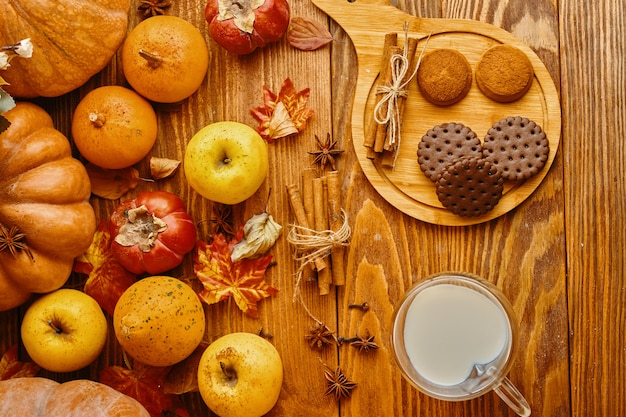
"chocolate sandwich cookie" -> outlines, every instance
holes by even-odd
[[[479,157],[462,157],[447,166],[437,181],[437,197],[444,207],[456,215],[470,217],[483,215],[493,209],[502,197],[504,180],[497,169],[488,161]]]
[[[518,116],[516,117],[508,117],[495,123],[484,138],[483,151],[484,158],[492,163],[501,173],[505,180],[515,181],[524,180],[534,175],[542,169],[546,162],[549,154],[549,142],[541,127],[534,122],[526,118]]]
[[[440,175],[447,165],[456,159],[463,156],[471,156],[482,157],[482,149],[480,141],[471,129],[462,124],[454,123],[445,123],[434,127],[427,132],[422,138],[419,144],[417,154],[420,168],[431,181],[436,182]]]

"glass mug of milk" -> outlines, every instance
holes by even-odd
[[[521,417],[530,416],[530,407],[522,395],[506,377],[514,359],[517,335],[517,330],[511,305],[499,289],[484,279],[466,273],[446,272],[429,277],[410,288],[401,301],[394,314],[391,345],[403,376],[416,388],[429,396],[443,400],[456,401],[472,399],[493,390]]]

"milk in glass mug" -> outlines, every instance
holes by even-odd
[[[517,340],[517,328],[511,304],[497,287],[482,278],[467,273],[447,272],[431,276],[411,287],[404,296],[394,314],[391,343],[396,361],[404,377],[417,389],[432,397],[449,401],[458,401],[472,399],[493,390],[520,416],[525,417],[531,414],[530,408],[524,397],[506,377],[514,358]]]

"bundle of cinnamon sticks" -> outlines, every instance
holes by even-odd
[[[305,279],[317,279],[320,295],[326,295],[330,293],[331,285],[339,286],[345,284],[344,257],[344,246],[335,244],[329,243],[333,233],[338,231],[342,228],[344,220],[341,203],[341,188],[337,171],[331,171],[322,177],[318,177],[316,168],[309,168],[304,170],[300,180],[301,184],[292,184],[287,186],[290,203],[297,224],[301,233],[310,237],[305,246],[309,251],[318,254],[305,265],[303,272]],[[319,247],[330,247],[328,251],[315,251]]]
[[[383,158],[383,164],[393,166],[394,157],[399,145],[395,138],[399,136],[405,104],[407,96],[406,92],[396,91],[396,95],[392,98],[396,101],[397,105],[392,107],[390,115],[387,105],[379,105],[381,100],[390,99],[385,97],[389,91],[394,89],[394,86],[403,85],[408,90],[408,82],[414,74],[417,63],[416,54],[418,39],[407,37],[403,46],[398,45],[398,34],[394,32],[385,35],[379,75],[374,85],[378,110],[373,111],[369,121],[365,122],[365,131],[364,146],[368,148],[367,155],[369,159]],[[393,76],[399,73],[393,69],[394,62],[393,55],[404,55],[408,64],[402,80],[395,80]],[[378,123],[376,113],[378,113],[378,119],[390,119],[385,123]]]

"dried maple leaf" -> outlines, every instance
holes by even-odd
[[[306,17],[300,17],[296,16],[291,18],[290,25],[287,34],[287,39],[290,45],[298,49],[308,51],[315,50],[333,41],[333,39],[331,34],[326,27],[316,21]]]
[[[308,107],[308,100],[310,93],[309,87],[297,92],[290,78],[287,78],[283,83],[278,94],[273,93],[265,86],[263,87],[264,105],[251,110],[252,116],[260,123],[257,129],[259,133],[267,142],[271,143],[280,138],[300,132],[305,128],[307,119],[313,115],[314,111]]]
[[[181,417],[189,417],[189,414],[179,397],[173,394],[165,394],[160,388],[171,367],[154,367],[135,362],[135,369],[129,369],[119,366],[109,366],[100,371],[100,382],[109,386],[135,399],[143,405],[152,417],[160,417],[163,415],[173,415]]]
[[[95,233],[91,244],[87,251],[76,259],[73,268],[74,272],[86,274],[88,275],[84,288],[84,292],[94,298],[107,313],[112,316],[116,303],[123,292],[131,285],[136,282],[136,276],[125,269],[115,260],[110,249],[112,240],[105,220],[101,220]]]
[[[241,228],[229,243],[222,234],[214,235],[211,244],[201,241],[197,242],[194,258],[194,272],[202,283],[204,288],[199,294],[200,299],[210,305],[232,297],[239,308],[246,314],[254,318],[258,318],[257,302],[277,293],[277,289],[270,286],[264,279],[266,268],[270,263],[273,256],[269,255],[254,259],[243,259],[233,263],[231,257],[234,247],[243,237],[243,231]]]
[[[134,168],[130,168],[111,170],[98,167],[88,162],[86,168],[91,184],[91,190],[93,194],[99,197],[112,200],[118,199],[128,192],[136,187],[138,183],[142,180],[139,176],[139,172]]]
[[[0,360],[0,381],[12,378],[27,377],[34,377],[42,368],[32,362],[22,362],[18,360],[18,345],[14,344],[10,349],[6,351]]]
[[[154,180],[158,180],[167,178],[175,174],[179,167],[180,167],[181,161],[167,158],[150,157],[150,168],[151,176]]]

